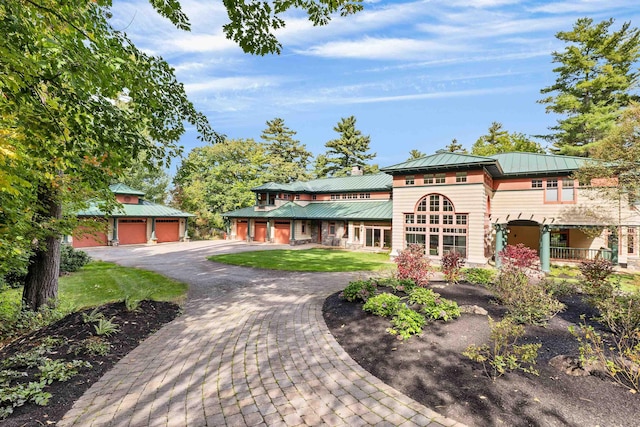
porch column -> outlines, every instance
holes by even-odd
[[[183,241],[185,241],[185,242],[189,240],[188,229],[189,218],[187,217],[185,217],[185,229],[183,237]],[[226,223],[226,218],[225,221]]]
[[[618,238],[620,230],[618,227],[613,227],[610,229],[609,240],[609,246],[611,250],[611,262],[615,265],[617,265],[619,261],[619,238]]]
[[[295,239],[295,228],[296,221],[292,219],[291,221],[290,230],[291,230],[290,237],[290,241],[294,241]]]
[[[151,219],[151,232],[150,243],[157,243],[156,230],[156,218],[154,217],[152,218]]]
[[[507,236],[507,224],[495,224],[494,227],[496,231],[495,258],[495,262],[496,268],[500,268],[501,264],[500,253],[504,248],[506,244]]]
[[[354,225],[353,221],[349,221],[348,224],[348,238],[347,243],[349,244],[353,243],[354,231]]]
[[[550,227],[547,225],[541,225],[540,252],[540,256],[541,270],[546,273],[550,272]]]
[[[272,242],[271,229],[272,228],[271,225],[272,221],[270,220],[268,220],[266,226],[267,242]]]
[[[118,218],[114,216],[113,221],[114,221],[113,226],[113,233],[112,240],[111,242],[112,246],[118,246],[119,242],[118,237]]]

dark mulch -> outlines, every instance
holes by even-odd
[[[98,310],[108,319],[119,326],[120,331],[106,338],[111,343],[111,352],[105,356],[80,354],[82,355],[69,354],[69,347],[95,334],[93,323],[83,322],[82,313],[88,313],[93,310],[74,313],[47,327],[15,341],[0,350],[0,361],[17,353],[26,351],[40,344],[45,337],[62,338],[65,343],[54,349],[55,353],[47,357],[68,360],[78,359],[91,362],[92,368],[82,368],[78,374],[66,382],[55,382],[45,389],[53,395],[46,407],[30,404],[15,408],[14,413],[8,418],[0,421],[1,426],[38,426],[56,424],[82,394],[117,362],[137,346],[142,340],[179,315],[180,307],[176,304],[165,302],[143,301],[135,311],[127,311],[123,302],[108,304]]]
[[[325,320],[333,335],[350,356],[365,369],[391,386],[445,416],[473,426],[640,426],[640,396],[613,382],[607,377],[576,377],[568,375],[547,364],[552,357],[563,354],[578,355],[578,342],[568,333],[567,326],[580,323],[580,314],[594,315],[591,309],[576,296],[562,298],[568,309],[552,319],[546,327],[527,326],[526,342],[542,342],[538,360],[539,376],[517,372],[509,373],[493,381],[485,375],[481,365],[471,361],[460,354],[471,344],[488,343],[489,331],[487,316],[465,313],[458,319],[449,323],[435,322],[426,327],[422,336],[415,336],[404,342],[385,332],[390,325],[389,320],[371,315],[362,310],[362,304],[343,301],[336,293],[326,300],[323,310]],[[457,284],[434,290],[444,297],[455,300],[458,304],[477,305],[485,308],[493,319],[500,320],[506,311],[494,303],[488,291],[482,287],[465,284]]]

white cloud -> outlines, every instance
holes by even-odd
[[[527,10],[534,13],[564,14],[569,13],[588,13],[602,11],[610,11],[615,8],[637,8],[638,4],[633,1],[625,0],[579,0],[577,1],[567,1],[546,3],[542,5],[528,8]]]
[[[252,76],[250,77],[221,77],[223,78],[210,77],[210,80],[205,82],[197,82],[185,84],[185,89],[189,94],[193,94],[201,92],[224,92],[247,91],[254,91],[260,89],[279,85],[279,79],[271,76]]]

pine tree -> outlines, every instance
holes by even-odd
[[[589,18],[580,18],[571,31],[557,33],[556,38],[568,44],[563,52],[553,52],[553,62],[559,64],[553,71],[558,75],[554,84],[541,90],[541,93],[550,95],[540,100],[541,104],[547,104],[546,111],[564,116],[551,129],[553,133],[544,137],[554,143],[553,151],[562,154],[588,156],[596,141],[600,140],[612,129],[621,109],[637,98],[632,92],[637,87],[639,74],[637,64],[640,53],[640,30],[631,27],[629,22],[624,23],[618,31],[611,30],[614,20],[609,19],[596,24]]]
[[[307,170],[312,153],[307,150],[305,145],[301,144],[299,140],[294,139],[296,132],[290,129],[284,124],[284,120],[280,118],[276,118],[266,122],[267,128],[262,133],[261,138],[264,142],[270,168],[270,175],[269,180],[276,182],[287,183],[299,180],[308,180],[310,175]]]
[[[368,161],[376,157],[376,153],[369,154],[370,137],[367,135],[362,135],[361,131],[356,129],[356,118],[352,116],[346,118],[342,118],[338,124],[334,127],[334,131],[340,134],[339,138],[327,142],[325,145],[328,149],[325,155],[317,157],[325,164],[320,168],[318,168],[318,160],[316,160],[316,172],[318,176],[348,176],[354,166],[363,166],[366,173],[377,172],[377,165],[368,165]]]

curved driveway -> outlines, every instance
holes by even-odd
[[[189,284],[190,288],[184,314],[147,339],[88,390],[57,425],[62,426],[232,426],[362,425],[445,426],[461,425],[436,413],[388,386],[362,368],[346,354],[330,333],[322,317],[323,300],[330,294],[343,288],[350,279],[362,276],[355,273],[292,273],[229,266],[206,261],[208,255],[238,251],[292,247],[271,245],[265,246],[219,241],[207,241],[150,246],[106,247],[87,250],[94,258],[152,270]]]

